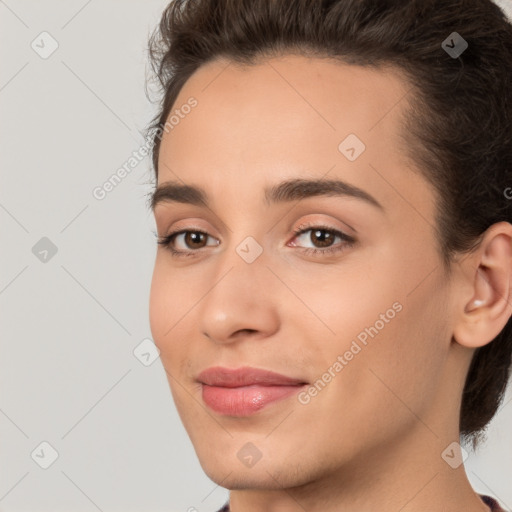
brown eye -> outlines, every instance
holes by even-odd
[[[207,245],[208,238],[213,238],[205,232],[198,230],[181,230],[163,237],[158,240],[158,244],[170,251],[173,256],[192,256],[201,251],[198,250],[208,246]],[[209,245],[218,245],[218,240],[214,243]],[[182,247],[174,247],[181,244]]]
[[[192,248],[200,248],[206,246],[207,235],[205,233],[197,231],[188,231],[184,233],[184,242],[187,247]]]
[[[320,255],[331,255],[351,247],[355,244],[356,240],[352,237],[336,229],[325,226],[315,226],[301,225],[294,232],[295,236],[292,245],[297,247],[305,254]],[[301,240],[302,245],[305,242],[310,244],[310,247],[304,246],[297,243],[296,240]],[[334,243],[336,239],[340,239],[338,243]]]
[[[331,231],[323,229],[316,229],[311,231],[310,239],[312,243],[316,246],[321,247],[327,247],[331,245],[334,241],[335,237]]]

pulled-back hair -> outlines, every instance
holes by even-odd
[[[411,92],[403,119],[403,149],[436,192],[436,240],[445,270],[449,273],[455,254],[468,253],[477,248],[485,229],[500,221],[512,221],[512,195],[506,192],[512,185],[512,26],[501,9],[489,0],[294,0],[175,0],[169,4],[149,42],[150,61],[162,90],[160,107],[148,130],[152,135],[152,158],[155,175],[158,179],[158,161],[162,129],[184,84],[201,65],[220,57],[244,65],[255,64],[263,59],[292,53],[337,59],[343,63],[378,68],[392,66],[403,78]],[[510,373],[512,353],[512,324],[510,318],[503,330],[492,342],[475,350],[464,387],[460,415],[460,433],[464,442],[472,441],[474,449],[482,439],[486,427],[502,402]],[[458,33],[469,45],[461,55],[452,56],[441,46],[446,39],[454,47],[453,32]]]

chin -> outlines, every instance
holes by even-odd
[[[237,457],[236,453],[228,456],[228,450],[213,456],[211,451],[207,457],[199,457],[200,464],[206,475],[214,482],[220,486],[232,490],[254,489],[267,490],[276,490],[305,485],[320,476],[321,468],[316,473],[312,467],[309,471],[299,461],[284,457],[272,460],[263,457],[251,467],[245,466]]]
[[[226,472],[220,471],[218,467],[207,470],[203,467],[206,475],[214,482],[220,486],[230,490],[244,490],[248,489],[261,490],[279,490],[284,488],[293,487],[301,484],[301,482],[291,480],[288,478],[282,478],[276,477],[275,472],[270,468],[251,469],[235,467],[227,468]]]

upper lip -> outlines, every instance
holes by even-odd
[[[197,380],[202,383],[207,385],[231,388],[255,385],[271,386],[298,385],[306,384],[303,380],[290,377],[266,370],[250,367],[244,367],[232,369],[217,366],[209,368],[203,371],[198,375]]]

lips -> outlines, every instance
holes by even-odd
[[[200,373],[197,379],[203,383],[212,386],[217,386],[231,388],[254,385],[258,384],[264,386],[280,386],[305,384],[304,381],[269,371],[249,367],[245,367],[236,369],[231,369],[220,367],[212,367]]]
[[[288,397],[299,392],[307,383],[301,379],[294,378],[266,370],[249,367],[244,367],[236,369],[231,369],[220,367],[212,367],[200,373],[196,379],[202,384],[202,399],[208,407],[219,414],[234,416],[247,416],[255,413],[272,403]]]

